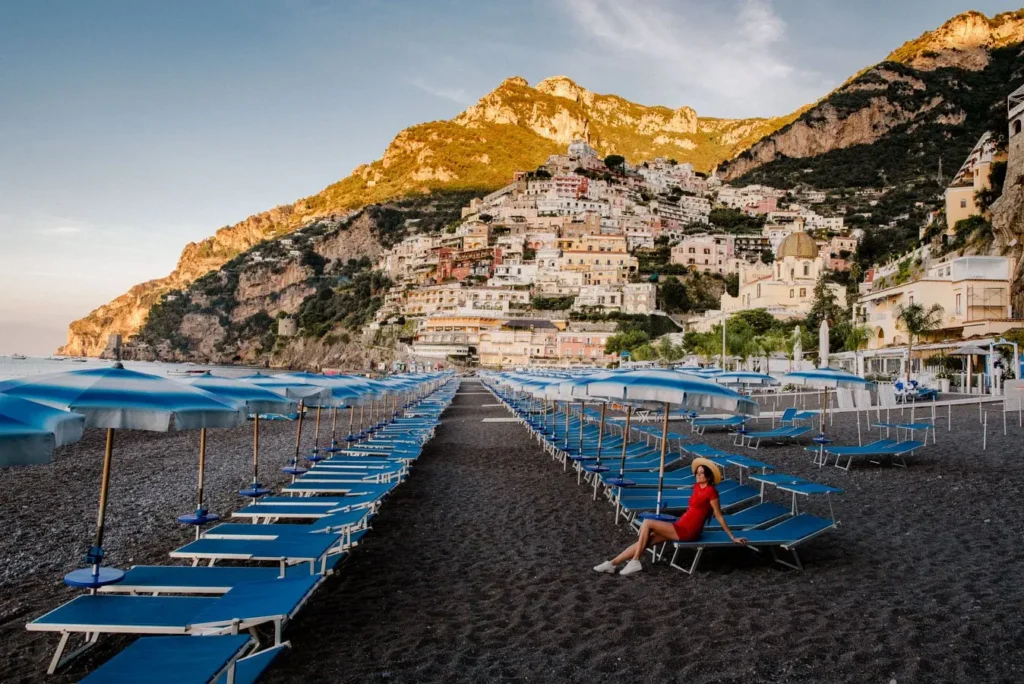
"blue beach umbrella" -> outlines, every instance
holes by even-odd
[[[315,406],[319,402],[329,402],[331,393],[329,389],[320,385],[311,384],[301,379],[287,377],[283,375],[265,377],[257,373],[256,376],[242,377],[245,381],[273,391],[298,401],[298,410],[296,443],[294,453],[288,465],[282,468],[282,471],[293,476],[300,475],[308,471],[298,465],[305,406],[307,402]]]
[[[50,462],[55,448],[81,440],[84,429],[84,416],[9,395],[0,394],[0,466],[38,464]]]
[[[734,371],[732,372],[725,372],[710,376],[709,379],[718,384],[730,386],[771,386],[778,385],[779,381],[771,375],[747,371]]]
[[[182,379],[185,383],[242,405],[254,417],[253,434],[253,478],[250,487],[240,492],[243,496],[258,497],[270,492],[258,482],[259,427],[260,414],[288,414],[296,409],[296,402],[268,389],[243,380],[214,376],[208,372],[197,377]],[[200,525],[217,520],[219,516],[207,513],[203,506],[203,476],[206,463],[202,459],[199,466],[198,503],[196,514],[180,517],[179,521],[188,524]]]
[[[351,376],[332,376],[302,372],[292,372],[277,377],[282,380],[286,380],[327,389],[329,394],[316,400],[307,400],[306,404],[317,408],[313,453],[306,459],[312,462],[323,460],[319,448],[319,431],[322,407],[333,408],[331,451],[335,451],[337,446],[336,433],[338,408],[345,407],[349,409],[351,426],[354,405],[361,402],[368,393],[368,389],[362,379]]]
[[[72,411],[85,416],[85,427],[106,428],[107,432],[95,537],[84,561],[91,567],[74,571],[65,576],[65,582],[71,586],[94,588],[120,581],[124,573],[116,569],[101,567],[104,554],[102,546],[115,431],[119,429],[166,431],[173,425],[175,429],[201,429],[201,453],[205,446],[205,428],[233,428],[244,423],[245,415],[238,405],[202,390],[169,379],[125,369],[119,362],[112,366],[21,378],[0,382],[0,392],[45,404],[53,408]]]
[[[655,519],[669,519],[661,514],[664,468],[668,437],[668,424],[671,405],[675,404],[688,409],[712,409],[735,414],[756,416],[760,410],[756,402],[728,388],[698,377],[669,370],[646,370],[623,373],[587,385],[588,395],[609,397],[625,403],[656,403],[664,405],[657,502]]]

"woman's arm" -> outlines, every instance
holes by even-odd
[[[721,511],[719,500],[717,498],[710,501],[715,517],[723,529],[729,536],[733,542],[742,545],[746,545],[747,539],[742,537],[738,538],[735,536],[727,524]]]

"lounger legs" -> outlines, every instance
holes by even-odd
[[[84,638],[85,640],[82,646],[66,655],[63,655],[71,635],[71,632],[63,632],[60,639],[59,643],[48,668],[47,674],[52,675],[55,671],[86,651],[95,646],[100,635],[98,632],[92,633],[85,633]]]
[[[704,549],[702,546],[697,548],[691,564],[689,568],[684,567],[676,562],[679,553],[681,549],[676,546],[670,561],[670,566],[691,575],[695,572]]]
[[[772,547],[772,554],[775,561],[785,566],[799,571],[803,570],[802,564],[795,549],[791,548],[784,549],[792,556],[792,562],[781,558],[775,546]]]

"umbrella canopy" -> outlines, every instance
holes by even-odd
[[[959,356],[972,356],[976,355],[987,356],[989,355],[989,351],[975,345],[969,344],[960,347],[950,353],[950,355]]]
[[[329,389],[329,395],[325,397],[310,398],[305,400],[306,405],[313,406],[335,406],[342,407],[351,405],[370,393],[366,379],[340,375],[330,376],[319,374],[299,372],[276,375],[276,381],[292,381],[298,385],[306,385]]]
[[[598,396],[611,398],[626,402],[651,402],[675,404],[685,408],[701,410],[712,409],[743,415],[757,415],[759,410],[756,402],[728,388],[705,379],[688,374],[667,370],[644,370],[619,373],[612,378],[596,381],[587,385],[588,396]]]
[[[817,388],[865,388],[871,386],[872,382],[854,374],[841,369],[835,369],[826,367],[805,371],[794,371],[785,375],[782,379],[783,382],[798,385]]]
[[[290,398],[303,401],[304,404],[313,405],[320,401],[329,402],[331,397],[331,390],[323,385],[313,384],[297,379],[284,376],[264,376],[258,374],[245,377],[241,379]]]
[[[0,468],[15,465],[37,464],[51,462],[54,448],[78,441],[82,437],[85,419],[82,415],[52,408],[38,403],[0,393]]]
[[[40,402],[54,408],[70,410],[85,416],[85,427],[107,428],[96,529],[93,543],[85,558],[91,568],[73,571],[64,578],[67,584],[91,589],[120,581],[124,572],[111,568],[102,568],[105,512],[108,495],[115,429],[137,429],[167,432],[173,419],[175,429],[202,428],[200,459],[205,451],[205,429],[212,427],[234,427],[245,423],[245,413],[238,404],[200,389],[165,378],[125,369],[119,362],[112,366],[21,378],[0,383],[0,392]]]
[[[202,375],[181,379],[184,383],[245,406],[249,413],[289,414],[296,409],[297,403],[281,394],[253,383],[235,379],[215,376],[208,372]]]
[[[544,386],[544,396],[550,399],[568,400],[574,398],[585,398],[589,396],[586,389],[589,384],[613,378],[623,371],[609,371],[580,376],[569,379],[556,378]],[[603,399],[599,397],[591,397],[595,399]]]
[[[245,415],[238,403],[167,378],[125,369],[116,363],[111,366],[26,377],[0,382],[0,392],[41,403],[54,408],[71,411],[85,416],[85,427],[166,431],[170,429],[172,418],[175,429],[234,427],[244,423]]]
[[[734,372],[721,373],[710,378],[713,382],[724,385],[759,385],[763,386],[778,385],[779,381],[771,375],[746,371],[736,371]]]

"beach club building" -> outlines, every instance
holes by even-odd
[[[898,285],[889,285],[889,279],[875,280],[866,287],[855,308],[855,320],[870,329],[869,349],[908,344],[907,334],[898,325],[899,308],[918,303],[927,309],[937,304],[943,307],[942,326],[926,337],[931,341],[967,339],[980,336],[998,335],[1023,324],[1012,319],[1010,294],[1011,260],[1003,257],[964,256],[947,259],[932,265],[925,276],[915,281]]]

